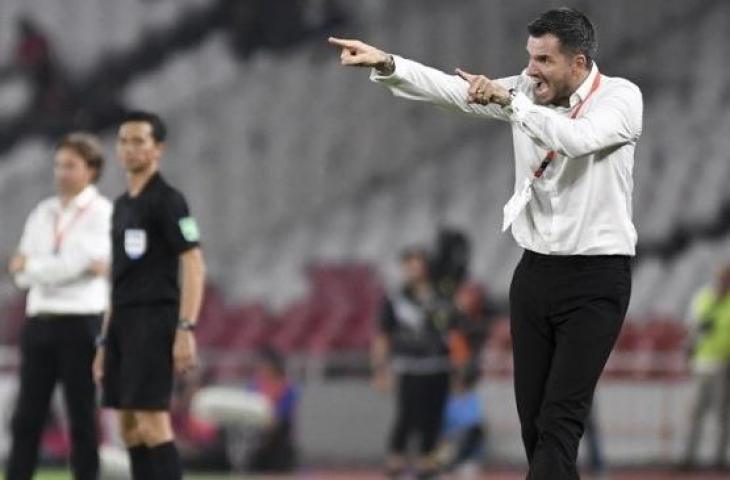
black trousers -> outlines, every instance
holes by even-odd
[[[420,441],[419,446],[420,455],[428,455],[434,452],[440,436],[445,405],[447,400],[450,384],[450,373],[435,373],[433,374],[403,374],[399,376],[396,415],[390,439],[390,453],[403,454],[407,449],[409,440],[418,437]]]
[[[101,326],[101,315],[29,317],[22,333],[19,395],[11,424],[12,444],[6,467],[6,478],[16,480],[31,480],[36,467],[41,436],[48,416],[51,397],[57,381],[61,381],[70,423],[70,436],[72,441],[71,466],[74,480],[97,480],[99,468],[95,389],[91,371],[95,350],[94,340]]]
[[[631,286],[630,258],[622,256],[548,256],[526,251],[515,271],[510,291],[511,327],[513,346],[516,402],[521,425],[523,441],[530,467],[527,480],[573,480],[579,478],[576,466],[577,451],[596,385],[621,328],[629,301]]]

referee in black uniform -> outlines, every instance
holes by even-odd
[[[112,281],[111,314],[100,339],[93,372],[102,385],[104,406],[119,410],[122,436],[129,450],[133,479],[138,480],[169,480],[182,478],[180,459],[175,446],[169,411],[174,373],[183,373],[195,367],[197,361],[196,344],[193,332],[201,304],[204,281],[204,264],[199,244],[199,230],[182,194],[168,184],[158,172],[166,135],[166,126],[156,114],[135,111],[124,118],[118,133],[117,153],[127,173],[128,190],[115,201],[112,219]]]

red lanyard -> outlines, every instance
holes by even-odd
[[[62,245],[68,232],[71,228],[83,215],[89,208],[96,198],[94,198],[78,209],[72,218],[67,223],[62,230],[60,226],[62,213],[60,211],[56,216],[54,227],[54,253],[59,253]]]
[[[585,103],[599,87],[601,82],[601,75],[598,71],[589,92],[584,99],[574,106],[570,116],[571,119],[575,119]],[[546,156],[538,168],[533,174],[536,179],[541,177],[550,163],[557,156],[557,152],[552,150],[547,152]]]

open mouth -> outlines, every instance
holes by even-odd
[[[536,80],[535,85],[535,94],[539,96],[542,96],[546,94],[548,90],[548,85],[542,80]]]

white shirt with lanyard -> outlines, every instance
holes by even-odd
[[[371,79],[386,86],[397,96],[412,100],[426,102],[472,115],[510,122],[513,139],[515,172],[514,195],[503,211],[503,227],[511,229],[516,242],[523,248],[544,254],[565,255],[634,255],[637,236],[632,220],[633,167],[635,147],[642,130],[643,101],[639,88],[627,80],[600,74],[595,63],[586,79],[569,98],[570,107],[544,106],[534,104],[535,81],[523,71],[520,75],[495,80],[508,89],[514,89],[516,93],[510,106],[468,104],[468,84],[458,76],[447,74],[413,61],[395,56],[395,72],[387,77],[372,71]],[[487,162],[500,162],[500,158],[488,158]]]
[[[557,157],[558,153],[554,150],[550,150],[532,176],[525,179],[523,188],[519,191],[515,192],[503,209],[503,217],[502,232],[506,231],[527,206],[532,198],[533,190],[533,184],[541,178],[552,161]],[[571,108],[570,119],[576,119],[583,106],[596,91],[600,87],[601,79],[600,71],[594,77],[591,88],[587,95]]]
[[[111,256],[111,239],[110,235],[112,206],[109,200],[102,196],[94,186],[88,186],[64,207],[58,197],[52,197],[40,202],[28,217],[18,249],[19,253],[27,257],[25,270],[14,277],[18,287],[29,289],[26,312],[30,316],[41,314],[99,314],[107,309],[109,293],[108,279],[86,273],[89,267],[94,260],[109,261]]]

